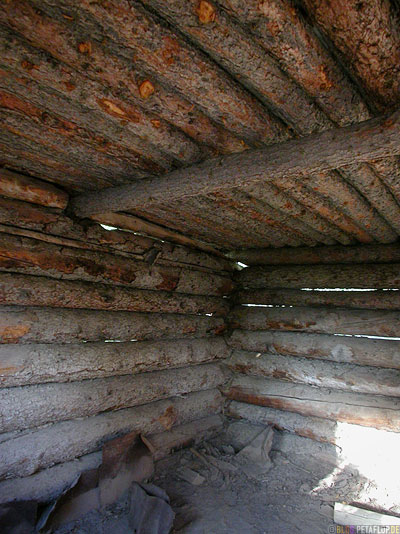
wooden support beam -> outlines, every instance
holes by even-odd
[[[150,402],[177,395],[214,388],[223,384],[228,374],[217,364],[212,364],[159,371],[133,376],[129,375],[77,382],[40,384],[31,386],[6,388],[0,390],[0,432],[7,432],[37,427],[52,422],[92,416],[102,412],[118,410]]]
[[[322,334],[312,334],[295,332],[262,331],[256,332],[241,330],[235,330],[229,339],[229,343],[235,348],[247,350],[304,357],[378,367],[400,369],[400,345],[398,341],[382,339],[373,339]]]
[[[0,443],[0,456],[3,460],[0,464],[0,479],[25,476],[35,473],[49,466],[74,459],[83,455],[100,449],[105,442],[115,436],[132,431],[144,434],[157,433],[170,429],[176,425],[184,424],[192,420],[221,412],[224,403],[221,395],[218,390],[212,389],[188,394],[185,398],[175,397],[148,404],[106,413],[97,416],[84,419],[76,419],[55,424],[34,431],[13,436]]]
[[[267,330],[290,331],[331,334],[367,335],[387,337],[398,337],[400,332],[400,314],[392,311],[338,309],[299,307],[257,307],[237,306],[230,315],[231,328],[246,330]]]
[[[346,392],[324,388],[320,388],[259,377],[237,376],[225,391],[225,393],[229,399],[298,413],[305,416],[320,417],[336,421],[377,428],[393,432],[400,432],[400,398]]]
[[[247,265],[294,265],[317,264],[370,263],[385,263],[400,262],[400,242],[390,244],[382,244],[351,246],[332,246],[312,247],[282,248],[251,249],[228,252],[227,256],[234,260],[239,261]]]
[[[173,368],[177,368],[209,362],[228,357],[230,350],[223,339],[221,337],[208,339],[176,339],[171,341],[115,342],[76,343],[58,344],[49,343],[17,345],[0,345],[0,387],[9,387],[52,382],[57,383],[135,374]]]
[[[0,171],[0,195],[15,199],[21,200],[48,207],[54,208],[65,209],[68,203],[69,197],[67,193],[49,183],[12,172],[3,168]]]
[[[295,358],[283,355],[242,351],[234,351],[233,355],[227,362],[228,367],[235,373],[242,373],[247,375],[281,379],[296,383],[300,383],[318,387],[322,387],[362,393],[376,394],[396,397],[400,397],[400,371],[396,369],[375,368],[359,365],[318,360],[310,358]]]
[[[330,170],[352,163],[360,163],[370,160],[400,154],[400,110],[393,114],[343,128],[338,128],[302,138],[272,145],[266,148],[217,158],[183,169],[174,171],[162,177],[146,178],[134,184],[106,189],[99,192],[80,195],[72,199],[72,208],[78,216],[88,216],[100,213],[133,209],[164,202],[166,197],[171,201],[192,196],[208,194],[216,191],[271,181],[278,177],[300,177],[307,182],[306,175]]]

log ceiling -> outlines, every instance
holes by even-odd
[[[400,233],[400,158],[396,149],[375,150],[378,138],[374,138],[369,156],[352,145],[353,157],[337,158],[338,166],[318,164],[335,145],[336,131],[392,112],[400,106],[400,17],[398,0],[139,0],[56,0],[13,0],[0,3],[0,166],[62,186],[70,195],[86,194],[74,202],[82,215],[99,215],[88,206],[99,190],[143,182],[120,202],[102,210],[105,222],[112,210],[144,219],[150,230],[156,224],[225,250],[267,247],[389,243],[397,241]],[[272,172],[264,159],[264,176],[245,175],[254,154],[279,154],[277,143],[292,154],[294,172]],[[226,188],[212,187],[200,170],[216,157],[223,170],[226,162],[235,161],[239,168]],[[304,166],[301,140],[313,139],[326,130],[311,154],[315,165]],[[174,195],[167,186],[172,176],[185,193]],[[224,173],[211,162],[213,178],[218,181]],[[144,197],[147,183],[154,189]]]

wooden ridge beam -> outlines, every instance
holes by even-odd
[[[265,182],[269,182],[280,176],[295,178],[301,176],[306,184],[308,174],[327,171],[353,163],[358,163],[400,154],[400,110],[391,114],[347,127],[334,129],[302,138],[272,145],[263,149],[252,150],[239,154],[224,156],[166,174],[162,177],[151,177],[143,179],[139,183],[107,189],[96,193],[81,194],[72,200],[72,208],[76,214],[82,217],[110,211],[129,210],[163,202],[168,197],[171,201],[198,195],[202,195],[222,190]]]

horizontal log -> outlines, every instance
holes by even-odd
[[[44,306],[61,308],[109,310],[120,311],[155,312],[191,314],[207,314],[226,315],[229,309],[228,299],[195,295],[176,294],[165,291],[154,291],[138,290],[118,286],[114,287],[103,284],[84,282],[49,279],[48,278],[4,273],[0,273],[0,299],[3,305]]]
[[[181,425],[175,427],[170,430],[146,436],[145,441],[150,447],[154,459],[158,460],[163,458],[174,451],[197,443],[205,439],[208,439],[223,429],[224,421],[224,417],[220,415],[210,415],[210,416]]]
[[[336,436],[337,422],[318,417],[312,417],[301,415],[297,413],[280,410],[264,406],[260,406],[243,402],[232,401],[227,405],[226,414],[231,417],[244,419],[257,424],[272,425],[279,430],[287,431],[308,438],[318,441],[336,444]]]
[[[229,344],[235,348],[277,354],[296,356],[377,367],[400,369],[400,342],[393,340],[360,338],[356,337],[338,336],[323,334],[314,334],[290,332],[266,331],[255,332],[242,330],[235,330],[229,340]]]
[[[0,270],[45,276],[60,279],[80,280],[130,286],[144,289],[165,290],[196,294],[225,295],[233,289],[233,283],[230,277],[214,273],[206,273],[180,267],[152,265],[143,261],[119,257],[113,254],[82,250],[23,237],[6,234],[0,234]]]
[[[261,376],[321,387],[364,393],[400,397],[400,371],[396,369],[389,369],[377,368],[327,361],[322,361],[281,355],[243,351],[235,351],[226,363],[232,371],[254,376]]]
[[[72,200],[72,208],[78,216],[88,216],[109,211],[118,211],[138,208],[142,209],[146,206],[163,202],[167,198],[171,200],[216,192],[220,190],[252,185],[282,177],[300,177],[307,184],[306,175],[330,170],[352,163],[361,163],[366,161],[400,154],[399,132],[400,128],[399,111],[391,115],[343,128],[338,128],[287,142],[272,145],[264,149],[246,151],[240,154],[224,156],[169,173],[161,177],[144,179],[135,184],[106,189],[98,192],[79,195]]]
[[[257,377],[238,376],[234,378],[230,385],[225,391],[226,396],[232,400],[294,412],[307,416],[320,417],[336,421],[377,428],[393,432],[400,432],[400,399],[398,398],[347,392],[325,388],[317,388],[310,386]]]
[[[254,304],[272,306],[290,306],[341,307],[361,309],[400,310],[400,291],[351,291],[347,292],[338,290],[338,291],[299,290],[285,289],[276,290],[266,289],[259,289],[255,290],[245,290],[239,291],[235,294],[235,298],[238,303],[245,304]]]
[[[12,345],[0,345],[0,387],[21,386],[31,384],[70,382],[96,378],[103,378],[121,375],[130,375],[209,362],[228,357],[230,351],[223,338],[185,340],[129,342],[46,344]]]
[[[290,248],[249,249],[229,252],[228,256],[234,260],[239,261],[247,265],[284,265],[289,264],[304,265],[308,264],[377,263],[385,263],[400,262],[400,243],[394,243],[392,244],[382,244],[351,246],[298,247],[294,250]]]
[[[119,435],[133,431],[146,435],[167,430],[175,426],[200,418],[219,413],[223,406],[223,399],[219,391],[214,389],[189,394],[183,398],[177,397],[107,413],[85,419],[77,419],[59,423],[26,433],[21,434],[0,444],[0,456],[3,460],[0,464],[0,479],[25,476],[30,475],[52,465],[71,460],[75,458],[100,449],[105,442]]]
[[[142,313],[62,309],[9,306],[0,308],[0,343],[68,343],[80,341],[98,341],[113,340],[121,342],[134,340],[138,341],[153,340],[164,338],[173,339],[187,337],[199,337],[222,334],[225,330],[225,324],[223,319],[218,317],[186,316],[175,314],[150,314]]]
[[[53,208],[65,209],[68,203],[69,197],[67,193],[60,189],[49,183],[9,171],[3,168],[0,171],[0,195],[33,203]]]
[[[364,288],[373,289],[400,288],[400,262],[391,264],[370,264],[336,265],[294,266],[260,267],[251,267],[238,272],[238,280],[244,288],[256,289],[261,288],[283,288],[287,289],[316,288]]]
[[[316,333],[362,335],[397,337],[400,331],[400,313],[390,311],[338,309],[317,309],[305,307],[257,307],[237,306],[230,315],[231,328],[247,330],[264,330],[297,331]]]
[[[24,235],[25,228],[27,237],[31,236],[40,240],[81,248],[121,254],[128,254],[140,260],[148,260],[155,257],[158,264],[175,264],[188,267],[214,271],[233,271],[232,262],[224,257],[184,246],[180,246],[127,231],[114,230],[110,231],[102,228],[100,224],[86,220],[82,222],[72,219],[63,213],[26,202],[0,197],[0,223],[7,225],[7,230],[2,226],[2,231],[6,233],[20,232],[16,235]]]
[[[218,364],[204,364],[206,365],[160,371],[133,376],[122,376],[77,382],[63,383],[53,383],[0,389],[0,432],[7,432],[32,428],[52,422],[91,416],[107,411],[113,411],[151,402],[172,396],[185,394],[195,391],[214,388],[222,384],[226,378],[226,374]]]

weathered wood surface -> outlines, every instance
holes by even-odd
[[[250,267],[239,272],[237,278],[244,288],[256,289],[271,288],[297,289],[306,288],[353,288],[384,289],[389,288],[400,289],[400,262],[391,264],[365,264],[343,265],[288,266]]]
[[[343,246],[303,247],[294,248],[266,249],[251,249],[229,252],[228,256],[234,260],[239,261],[247,265],[284,265],[288,264],[303,265],[309,264],[376,263],[387,263],[400,262],[400,244],[397,243],[383,245],[379,244],[371,245]]]
[[[291,332],[257,331],[235,330],[229,340],[230,345],[236,348],[247,350],[319,359],[377,367],[400,369],[400,342],[393,340],[363,338],[322,334],[314,334]]]
[[[345,504],[339,502],[335,502],[334,509],[334,523],[337,525],[342,525],[346,526],[351,525],[358,530],[357,526],[367,530],[369,525],[370,530],[377,530],[380,526],[385,525],[385,528],[395,531],[400,529],[400,518],[392,515],[388,515]]]
[[[156,461],[165,457],[176,450],[195,444],[202,440],[210,438],[223,429],[225,418],[220,415],[210,415],[210,416],[177,426],[169,430],[159,433],[149,435],[145,437],[146,443],[151,446],[153,457]]]
[[[205,339],[163,341],[78,343],[56,344],[0,345],[0,387],[22,386],[29,384],[39,384],[48,382],[59,383],[111,377],[121,375],[132,375],[146,372],[194,365],[228,357],[230,351],[223,338],[209,338]]]
[[[354,291],[348,292],[340,291],[307,291],[288,289],[281,289],[277,290],[267,289],[257,289],[255,290],[245,290],[239,291],[234,295],[237,302],[243,304],[255,304],[271,306],[308,306],[342,308],[368,309],[391,310],[400,310],[400,291]]]
[[[368,426],[394,432],[400,432],[400,398],[346,392],[324,388],[317,388],[310,386],[257,377],[240,376],[235,378],[225,392],[226,396],[232,400],[299,413],[306,416],[319,417],[364,426]]]
[[[68,203],[69,197],[67,193],[49,183],[15,173],[3,168],[0,171],[0,195],[38,204],[53,208],[65,209]]]
[[[290,356],[244,351],[235,351],[226,363],[234,373],[241,373],[254,376],[261,376],[319,387],[337,389],[355,392],[400,397],[400,371],[396,369],[374,368],[365,366],[303,358],[294,358]]]
[[[145,435],[164,431],[175,426],[221,412],[224,402],[223,398],[218,390],[213,389],[189,394],[184,398],[176,397],[159,401],[149,404],[107,413],[85,419],[76,419],[59,423],[18,435],[0,444],[0,456],[3,460],[0,464],[0,479],[27,476],[51,465],[67,461],[99,449],[106,441],[124,433],[136,431]]]
[[[72,207],[77,215],[86,216],[107,211],[116,211],[139,208],[152,204],[162,203],[165,198],[175,199],[210,193],[220,190],[260,183],[282,176],[295,178],[301,176],[306,183],[308,174],[330,170],[352,163],[359,163],[370,160],[400,154],[399,132],[400,128],[399,111],[394,114],[355,125],[311,135],[298,140],[289,141],[258,150],[220,157],[182,170],[178,170],[159,178],[147,178],[134,185],[117,187],[99,192],[80,195],[73,200]]]
[[[7,225],[8,232],[19,231],[35,232],[35,238],[45,241],[57,243],[60,238],[60,244],[64,243],[77,248],[90,249],[121,254],[130,254],[140,260],[144,260],[148,257],[158,253],[156,258],[157,264],[179,264],[183,266],[220,271],[232,271],[232,263],[223,257],[197,250],[184,246],[179,246],[129,232],[116,230],[110,231],[103,229],[99,224],[86,221],[80,222],[72,219],[62,213],[25,202],[6,199],[0,196],[0,223]]]
[[[145,289],[164,290],[195,294],[226,295],[233,289],[233,283],[230,277],[214,273],[205,274],[196,270],[192,270],[179,267],[150,265],[144,261],[130,260],[126,257],[122,258],[113,254],[82,250],[77,249],[8,234],[0,234],[0,270],[46,276],[63,279],[79,280],[123,285]]]
[[[266,330],[289,331],[300,331],[312,333],[363,335],[390,337],[400,337],[400,313],[391,311],[365,310],[354,310],[343,308],[336,309],[322,308],[318,309],[305,307],[276,307],[268,308],[258,307],[238,306],[233,309],[229,317],[231,328],[245,330]]]
[[[122,312],[44,308],[10,306],[0,308],[0,344],[51,343],[92,342],[108,340],[125,341],[135,340],[139,341],[154,340],[165,338],[174,339],[179,338],[211,336],[224,334],[226,327],[223,319],[217,317],[187,316],[175,314]]]
[[[163,291],[148,291],[88,282],[72,281],[5,273],[0,273],[0,300],[3,305],[12,305],[101,310],[193,314],[207,314],[226,315],[230,308],[228,299],[209,296],[180,294]]]
[[[53,383],[19,387],[7,388],[0,390],[0,432],[7,432],[32,428],[52,422],[96,415],[101,412],[117,410],[151,402],[172,396],[185,394],[195,391],[215,388],[223,383],[226,379],[226,372],[217,364],[210,363],[200,366],[160,371],[133,376],[119,376],[109,378],[66,383]]]
[[[337,422],[319,417],[313,417],[301,415],[297,413],[280,410],[273,408],[251,404],[245,402],[231,401],[228,405],[226,411],[226,415],[236,418],[241,418],[258,424],[271,425],[280,430],[284,430],[308,438],[318,441],[336,444],[336,434]]]

